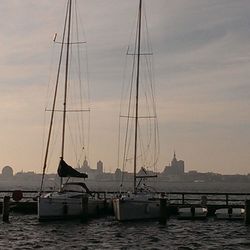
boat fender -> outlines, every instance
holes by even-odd
[[[63,215],[67,215],[68,213],[68,207],[66,202],[64,205],[63,203]]]

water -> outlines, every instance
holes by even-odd
[[[10,217],[11,224],[1,223],[0,228],[0,249],[97,249],[178,249],[182,250],[187,249],[250,249],[250,227],[245,226],[243,221],[236,222],[224,221],[215,221],[211,218],[206,221],[183,221],[175,219],[170,219],[165,226],[160,226],[157,221],[119,223],[111,217],[92,220],[85,224],[78,220],[63,222],[50,222],[42,223],[38,222],[35,215],[14,215]]]

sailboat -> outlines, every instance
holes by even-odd
[[[54,91],[52,106],[50,118],[49,129],[43,165],[43,173],[41,183],[40,194],[38,198],[38,217],[39,221],[57,219],[65,219],[82,216],[82,213],[88,213],[88,215],[93,215],[96,211],[104,207],[104,200],[96,198],[83,181],[70,181],[70,178],[76,178],[80,180],[84,179],[89,176],[85,173],[81,173],[67,163],[65,158],[69,156],[69,147],[65,140],[70,138],[75,131],[72,132],[67,125],[69,121],[69,116],[80,114],[81,112],[85,111],[80,104],[81,108],[76,109],[72,102],[76,101],[77,104],[82,103],[74,98],[70,99],[72,92],[69,93],[69,90],[74,88],[75,91],[76,86],[72,86],[76,78],[80,84],[77,86],[82,90],[80,77],[81,75],[78,71],[81,71],[79,47],[83,42],[79,41],[79,36],[77,27],[78,22],[75,18],[73,23],[73,14],[77,12],[76,1],[72,0],[68,0],[67,3],[65,19],[62,37],[62,41],[58,42],[56,41],[56,37],[54,37],[54,42],[61,45],[60,46],[59,60]],[[47,193],[43,193],[45,174],[48,163],[49,153],[52,146],[50,148],[52,133],[55,129],[55,118],[56,113],[61,117],[60,124],[62,128],[61,137],[59,148],[59,163],[57,172],[60,179],[60,187],[58,191]],[[64,81],[60,86],[60,76],[64,73]],[[76,57],[73,57],[73,52],[74,48],[78,52]],[[81,125],[77,124],[79,132],[83,133]],[[73,73],[77,71],[77,76],[73,80]],[[64,60],[65,60],[65,70],[62,69]],[[74,62],[76,62],[77,67],[73,68]],[[73,29],[77,34],[73,37]],[[78,119],[77,123],[80,123],[82,119]],[[78,140],[80,135],[75,136]],[[67,131],[69,135],[67,138]],[[76,123],[76,119],[73,120]]]
[[[151,161],[151,166],[155,167],[157,160],[157,153],[159,153],[159,143],[156,110],[155,106],[153,81],[152,77],[142,80],[143,76],[151,71],[151,61],[149,59],[152,55],[148,41],[147,41],[142,45],[142,16],[146,22],[146,16],[142,14],[143,7],[142,0],[139,0],[139,6],[137,26],[135,38],[134,49],[131,54],[128,49],[127,55],[131,55],[133,59],[132,68],[132,78],[128,92],[128,103],[125,115],[121,114],[120,117],[126,118],[126,130],[124,138],[123,163],[123,170],[125,169],[125,165],[130,161],[133,168],[133,191],[126,194],[121,193],[118,197],[113,199],[113,205],[115,218],[120,221],[144,219],[160,218],[160,201],[158,196],[154,189],[147,185],[146,181],[150,178],[158,177],[153,173],[149,174],[148,167]],[[143,61],[146,69],[143,75],[142,73],[142,65]],[[143,131],[142,125],[146,123],[147,131]],[[143,46],[150,51],[142,51]],[[141,164],[139,173],[137,173],[139,164]],[[147,136],[146,143],[142,142]],[[145,35],[146,37],[148,33],[146,29]],[[131,145],[132,143],[133,145],[132,149],[129,149]],[[142,100],[143,96],[146,99]],[[132,131],[129,135],[129,130]],[[144,90],[142,87],[144,83]],[[132,156],[129,155],[129,151]],[[142,132],[147,132],[143,134]]]

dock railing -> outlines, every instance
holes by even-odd
[[[163,193],[167,198],[172,205],[186,206],[189,205],[202,205],[206,206],[213,205],[219,205],[227,207],[230,206],[239,207],[243,207],[245,202],[245,200],[250,199],[250,193],[246,193],[226,192],[170,192],[166,193]]]
[[[168,200],[170,205],[184,206],[193,205],[199,205],[203,204],[208,205],[219,205],[227,207],[230,206],[240,207],[244,206],[245,200],[250,200],[250,193],[228,192],[172,192],[168,192],[162,191],[160,192],[156,192],[156,196],[160,197],[164,197]],[[22,201],[35,201],[39,193],[38,191],[34,190],[21,190],[23,196]],[[92,193],[98,197],[106,199],[110,199],[121,194],[120,192],[108,191],[92,191]],[[8,196],[12,197],[14,190],[0,190],[0,201],[2,201],[4,196]],[[52,192],[52,190],[47,190],[42,193],[47,193]],[[127,192],[123,192],[123,194]]]

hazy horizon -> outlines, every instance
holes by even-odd
[[[159,124],[161,153],[158,168],[159,173],[172,159],[175,150],[178,158],[185,161],[185,171],[196,170],[200,172],[211,172],[229,174],[246,174],[250,172],[250,132],[250,118],[248,114],[250,106],[250,2],[245,0],[178,0],[174,1],[160,0],[145,0],[149,32],[153,49],[156,86],[156,100]],[[2,0],[0,12],[1,27],[0,38],[1,55],[0,60],[0,121],[1,125],[0,134],[1,144],[0,169],[9,164],[16,172],[23,170],[28,171],[41,172],[42,160],[45,98],[51,69],[52,42],[54,34],[61,32],[65,10],[66,1]],[[138,2],[133,0],[122,1],[112,0],[80,0],[78,4],[88,43],[88,50],[91,98],[91,126],[89,159],[91,167],[95,169],[97,160],[103,160],[105,171],[114,171],[117,167],[117,148],[119,108],[122,84],[122,76],[127,48],[132,29],[135,24]],[[56,172],[57,166],[50,166],[49,172]]]

